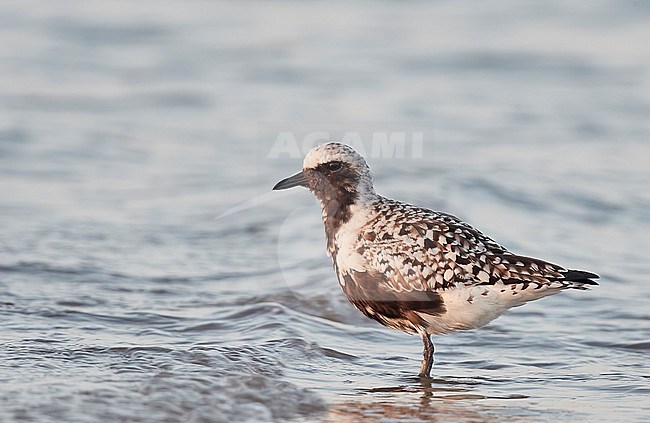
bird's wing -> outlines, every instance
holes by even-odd
[[[538,259],[515,255],[470,225],[451,215],[413,207],[409,209],[409,213],[400,213],[402,219],[387,219],[385,224],[392,227],[377,231],[377,221],[371,230],[382,235],[373,237],[363,233],[361,251],[370,267],[386,276],[386,284],[396,292],[439,291],[459,285],[532,284],[557,288],[582,288],[586,285],[597,284],[590,279],[599,277],[593,273],[572,270]]]

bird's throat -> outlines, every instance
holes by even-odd
[[[334,197],[321,199],[322,214],[328,246],[328,251],[333,252],[334,245],[333,245],[336,234],[342,226],[350,220],[351,216],[351,208],[354,203],[353,199],[336,196]]]

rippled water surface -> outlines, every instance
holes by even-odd
[[[650,241],[650,58],[647,2],[640,1],[460,2],[317,3],[313,2],[6,2],[0,8],[0,421],[140,421],[464,421],[647,421],[650,414],[648,281]],[[374,130],[418,128],[424,135],[423,153],[402,158],[368,154],[379,193],[459,215],[513,250],[601,274],[601,285],[588,292],[567,292],[515,310],[481,330],[435,338],[436,361],[431,382],[414,379],[421,356],[420,339],[369,322],[344,299],[325,253],[318,203],[305,191],[269,192],[274,183],[300,169],[301,158],[270,154],[280,131],[327,131],[334,128],[367,136]]]

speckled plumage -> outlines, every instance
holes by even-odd
[[[332,257],[338,280],[348,299],[365,315],[389,327],[422,336],[425,348],[420,376],[428,376],[431,369],[433,350],[428,334],[442,334],[481,327],[513,307],[570,288],[585,289],[597,275],[588,272],[572,270],[537,259],[514,254],[470,225],[449,214],[433,211],[385,198],[375,193],[371,173],[364,159],[350,147],[339,143],[329,143],[313,148],[305,158],[302,172],[279,183],[274,189],[282,189],[300,185],[308,187],[321,202],[328,252]]]

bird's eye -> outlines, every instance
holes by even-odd
[[[330,171],[335,171],[340,170],[343,166],[341,162],[335,161],[330,162],[326,163],[326,168]]]

